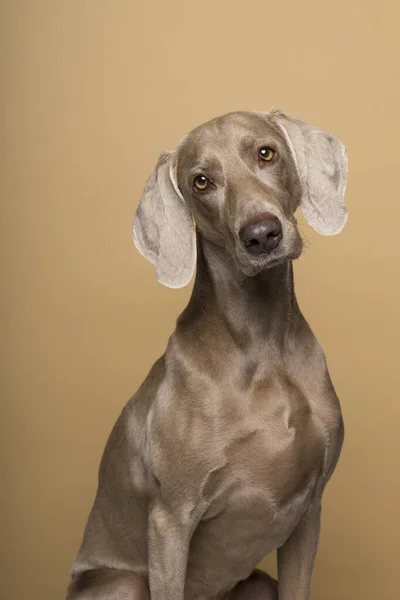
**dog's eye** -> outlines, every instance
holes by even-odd
[[[264,161],[268,162],[272,160],[274,157],[276,153],[271,147],[265,146],[260,148],[258,153],[260,158]]]
[[[207,189],[210,183],[207,177],[203,175],[199,175],[194,178],[193,183],[196,189],[203,191]]]

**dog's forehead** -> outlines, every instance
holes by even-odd
[[[270,119],[268,113],[254,112],[243,112],[237,112],[229,113],[213,119],[195,128],[184,137],[178,145],[177,149],[181,158],[190,162],[202,157],[204,152],[221,150],[225,151],[244,138],[252,138],[261,139],[264,135],[273,136],[278,136],[276,127]]]

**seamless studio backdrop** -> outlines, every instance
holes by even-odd
[[[98,464],[108,435],[121,409],[162,351],[192,288],[172,291],[156,283],[154,269],[133,247],[130,224],[145,181],[162,149],[172,148],[186,132],[206,120],[229,111],[277,107],[334,134],[346,144],[349,154],[348,223],[341,235],[326,239],[317,235],[299,218],[308,241],[305,253],[295,265],[297,293],[301,307],[324,348],[345,417],[346,437],[340,463],[325,493],[322,536],[313,581],[313,600],[396,600],[399,596],[398,570],[400,525],[398,340],[400,331],[399,232],[400,45],[398,31],[400,8],[396,0],[348,0],[268,3],[256,0],[153,1],[59,0],[3,0],[0,10],[1,104],[1,459],[1,596],[10,600],[62,598],[96,488]],[[272,556],[262,564],[274,570]]]

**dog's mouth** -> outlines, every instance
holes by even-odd
[[[244,259],[238,257],[238,265],[241,271],[247,276],[255,276],[263,272],[273,268],[289,260],[289,257],[283,256],[277,257],[273,257],[269,256],[267,257],[258,257],[256,258],[252,257]]]
[[[302,250],[302,240],[298,234],[289,244],[283,242],[276,248],[270,252],[266,253],[261,253],[256,255],[249,253],[247,249],[241,244],[239,239],[236,246],[235,253],[236,261],[239,268],[246,276],[255,276],[263,272],[273,268],[288,261],[294,260],[300,257]]]

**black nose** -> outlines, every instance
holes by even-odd
[[[269,253],[278,246],[282,238],[282,227],[280,221],[276,216],[269,214],[268,216],[257,222],[246,226],[240,231],[240,238],[243,244],[249,253],[256,255]]]

